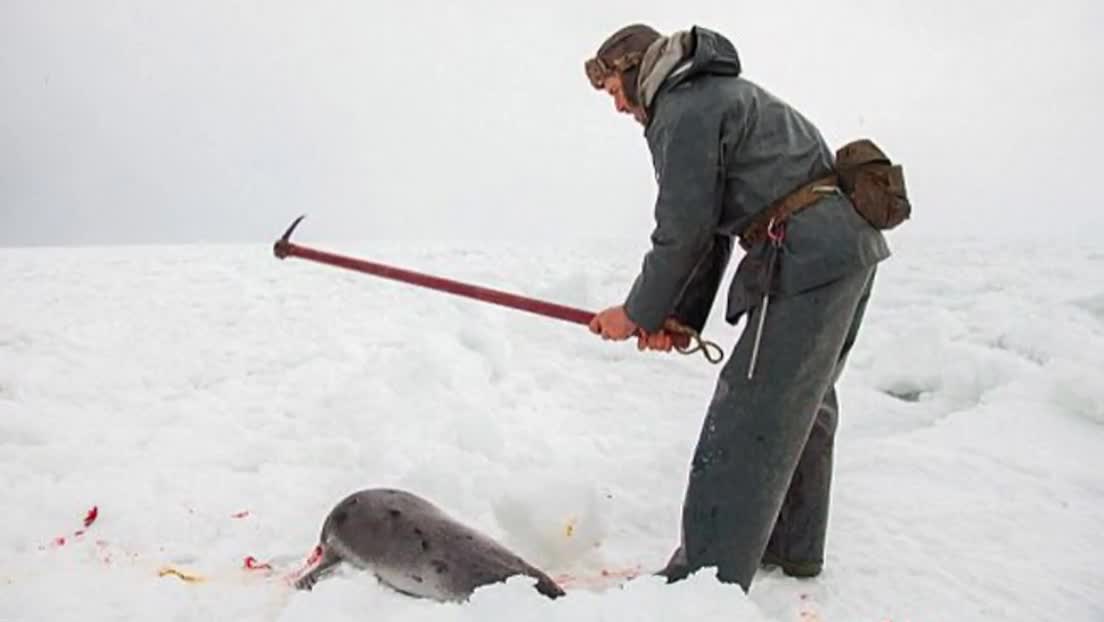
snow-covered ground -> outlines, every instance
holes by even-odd
[[[576,326],[295,259],[278,262],[267,245],[0,249],[0,621],[13,620],[1062,620],[1104,620],[1104,253],[1099,246],[891,237],[895,256],[883,265],[865,326],[841,385],[842,412],[827,568],[817,580],[801,581],[764,570],[748,596],[704,573],[670,587],[648,576],[600,593],[577,587],[566,598],[549,602],[520,579],[480,590],[464,605],[417,601],[389,592],[365,574],[348,573],[321,583],[310,593],[287,590],[278,578],[310,553],[324,515],[344,494],[365,487],[398,486],[418,492],[557,575],[592,576],[603,568],[659,568],[676,542],[679,510],[691,450],[717,370],[699,357],[638,353],[633,344],[608,344]],[[471,246],[323,243],[302,232],[305,244],[595,310],[621,299],[640,262],[640,242]],[[739,328],[723,325],[719,303],[707,334],[729,348]],[[241,569],[249,555],[278,566],[275,575]],[[100,514],[83,536],[73,536],[92,505]],[[158,572],[169,567],[206,579],[198,584]]]

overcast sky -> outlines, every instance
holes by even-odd
[[[1104,9],[1100,0],[866,0],[791,2],[500,1],[306,2],[206,0],[170,1],[3,0],[0,4],[0,245],[272,241],[295,215],[307,212],[311,239],[456,239],[641,235],[650,232],[655,185],[641,129],[586,83],[581,64],[607,34],[625,23],[644,20],[664,32],[701,24],[731,37],[741,55],[746,74],[811,117],[833,146],[856,136],[872,136],[904,165],[916,216],[907,226],[920,232],[962,227],[1015,232],[1104,227],[1101,191],[1104,138]]]

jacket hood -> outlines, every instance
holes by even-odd
[[[714,31],[695,25],[690,30],[672,34],[653,43],[644,55],[639,80],[639,89],[644,107],[650,110],[657,96],[661,93],[703,75],[739,76],[742,70],[738,54],[733,44],[724,36]]]
[[[701,27],[696,26],[691,29],[694,45],[689,68],[684,72],[680,73],[672,86],[683,81],[699,75],[706,74],[737,76],[741,74],[742,66],[736,49],[729,39],[718,33]]]

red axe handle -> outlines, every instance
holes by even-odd
[[[299,216],[273,246],[274,256],[281,259],[291,256],[369,274],[383,278],[403,282],[557,319],[587,326],[594,317],[593,312],[527,297],[507,292],[413,271],[315,249],[290,242],[290,236],[305,216]],[[718,355],[719,346],[702,340],[690,329],[672,325],[679,352],[688,353],[702,349],[707,359],[718,363],[722,354]],[[695,349],[688,350],[691,341],[698,341]]]

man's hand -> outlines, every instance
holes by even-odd
[[[676,348],[687,348],[690,344],[689,329],[683,325],[675,317],[670,317],[664,323],[663,327],[654,333],[648,334],[641,332],[638,336],[638,350],[654,350],[668,352]]]
[[[627,339],[637,332],[638,327],[628,316],[623,306],[614,306],[601,311],[591,320],[589,327],[591,332],[601,335],[603,339],[621,341]]]
[[[662,329],[657,332],[649,334],[642,333],[638,336],[638,340],[637,344],[638,350],[652,350],[668,352],[675,346],[675,340],[673,335],[665,330]]]

